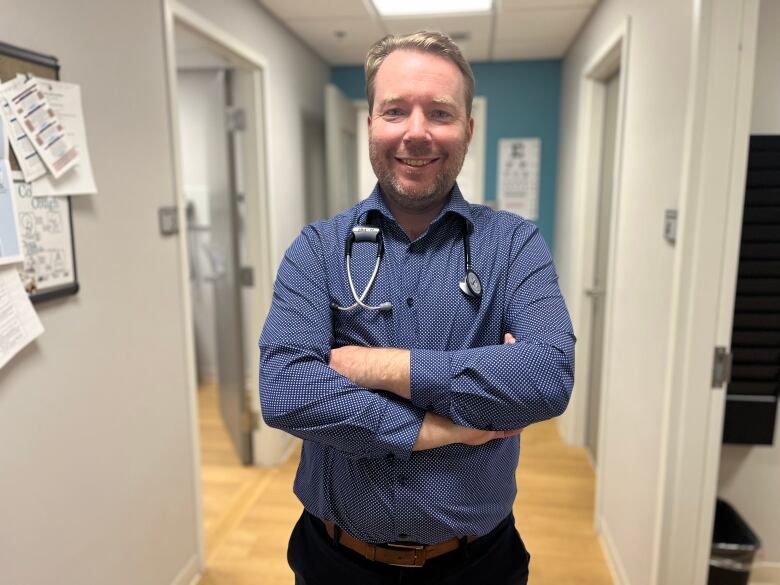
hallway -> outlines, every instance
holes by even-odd
[[[208,568],[199,585],[290,585],[293,581],[285,556],[288,536],[301,511],[301,505],[292,493],[292,484],[297,464],[297,453],[279,468],[245,468],[240,465],[219,417],[217,392],[213,385],[200,388],[199,399],[204,516]],[[566,446],[561,441],[555,422],[547,421],[524,430],[521,463],[517,475],[519,496],[514,508],[517,524],[532,555],[531,585],[607,585],[612,583],[593,526],[594,475],[583,449]]]

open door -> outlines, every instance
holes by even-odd
[[[217,266],[214,272],[214,294],[216,321],[218,385],[220,409],[227,430],[241,460],[245,465],[252,463],[250,418],[251,414],[245,395],[245,351],[243,343],[244,320],[242,307],[241,234],[243,224],[239,205],[243,196],[239,191],[241,181],[238,162],[239,134],[243,129],[242,123],[234,108],[234,72],[228,68],[224,73],[225,120],[224,137],[226,164],[226,181],[223,190],[213,193],[210,198],[211,222],[211,242],[214,255],[217,259]]]

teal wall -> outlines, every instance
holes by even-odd
[[[475,95],[487,97],[486,167],[485,178],[485,201],[491,201],[496,199],[498,140],[502,138],[525,137],[540,137],[542,146],[542,158],[540,184],[539,219],[536,221],[551,248],[554,238],[555,197],[558,150],[560,97],[562,61],[557,60],[472,63],[476,81]],[[331,67],[331,81],[352,99],[365,99],[363,67]]]

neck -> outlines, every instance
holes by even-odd
[[[385,202],[397,222],[406,234],[410,241],[414,241],[423,233],[427,230],[433,220],[440,212],[448,199],[447,197],[434,201],[428,206],[421,208],[410,208],[401,204],[389,197],[384,197]]]
[[[390,206],[393,215],[398,223],[407,235],[411,241],[416,240],[420,235],[426,231],[435,217],[437,216],[443,205],[439,205],[436,209],[422,211],[407,211],[394,209]]]

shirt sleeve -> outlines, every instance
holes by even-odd
[[[276,278],[271,308],[260,338],[260,395],[263,418],[267,424],[301,438],[318,442],[339,450],[354,458],[372,458],[390,455],[403,459],[410,457],[425,414],[423,410],[396,397],[357,386],[328,366],[330,351],[333,343],[332,316],[320,235],[314,227],[308,226],[286,252]]]
[[[576,341],[549,251],[536,227],[531,230],[516,229],[507,275],[502,319],[505,329],[502,333],[510,333],[517,339],[515,343],[452,351],[410,350],[410,378],[412,403],[447,417],[457,424],[474,428],[504,430],[515,429],[562,414],[570,398],[574,376],[574,346]]]

